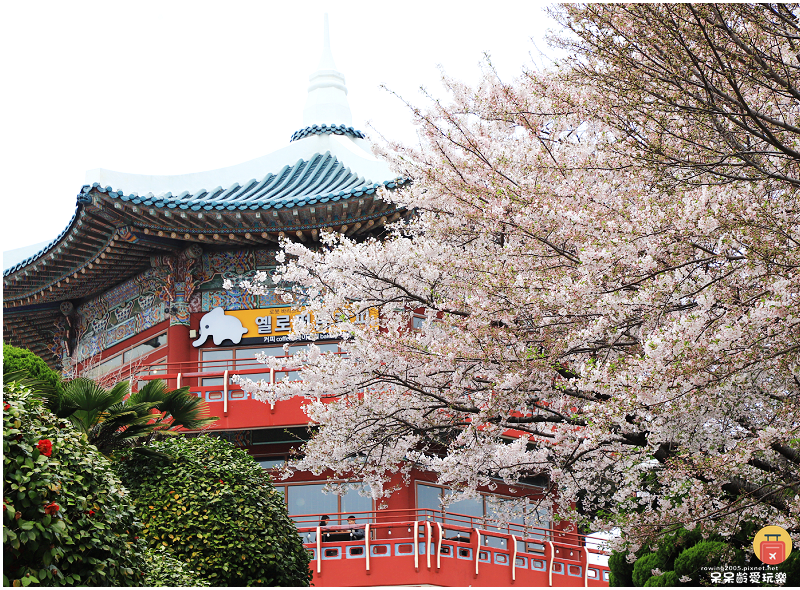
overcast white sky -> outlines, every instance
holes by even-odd
[[[329,12],[332,51],[338,69],[346,76],[355,128],[366,130],[367,121],[389,138],[412,142],[415,138],[407,107],[379,86],[384,84],[414,104],[423,104],[420,85],[441,96],[438,64],[450,75],[468,82],[477,81],[482,53],[487,50],[503,78],[511,80],[543,52],[551,54],[543,39],[547,29],[556,26],[544,13],[542,3],[519,0],[474,3],[450,1],[361,2],[308,0],[294,3],[269,1],[189,2],[170,1],[96,2],[73,0],[69,2],[5,2],[0,9],[2,140],[2,251],[53,239],[67,226],[87,169],[102,168],[139,174],[179,174],[224,167],[265,155],[285,145],[301,124],[309,74],[315,69],[321,53],[323,13]]]

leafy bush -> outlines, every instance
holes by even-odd
[[[787,559],[782,563],[777,566],[778,571],[783,572],[787,574],[786,586],[791,587],[800,587],[800,551],[794,549]]]
[[[634,565],[632,576],[633,585],[638,586],[644,586],[647,581],[653,576],[652,570],[657,568],[662,570],[666,566],[660,556],[656,553],[649,553],[637,559]]]
[[[689,531],[682,527],[677,530],[662,537],[657,541],[657,552],[663,564],[660,568],[663,571],[673,570],[675,560],[682,551],[704,540],[701,529],[696,527]],[[715,537],[710,540],[721,540],[721,538]]]
[[[110,462],[93,447],[67,422],[47,411],[29,389],[12,381],[4,385],[3,433],[4,469],[4,585],[55,585],[124,586],[139,585],[143,578],[142,542],[136,540],[140,526],[122,484],[112,470]]]
[[[269,477],[249,455],[226,441],[213,437],[202,436],[194,438],[177,437],[153,443],[150,448],[173,456],[172,462],[131,453],[119,461],[118,471],[129,488],[144,526],[144,537],[151,547],[162,546],[215,586],[232,585],[306,586],[310,583],[309,555],[303,546],[294,523],[289,517],[281,494],[275,490]]]
[[[751,546],[753,536],[760,527],[757,523],[743,522],[734,534],[724,538],[717,534],[708,535],[707,539],[703,539],[703,531],[698,527],[688,530],[682,527],[667,533],[654,540],[655,546],[643,546],[635,553],[636,561],[632,564],[628,563],[625,551],[613,551],[609,559],[610,578],[609,585],[626,587],[635,586],[677,586],[685,585],[679,581],[681,576],[689,576],[693,581],[687,584],[697,584],[703,576],[702,566],[742,565],[746,563],[746,548]],[[662,574],[655,576],[651,575],[654,568],[660,570]],[[701,549],[693,549],[701,543]],[[679,557],[681,565],[678,569]]]
[[[151,587],[206,587],[211,586],[209,582],[201,578],[182,561],[176,558],[163,546],[146,549],[144,555],[146,566],[144,585]]]
[[[626,552],[613,551],[609,559],[609,563],[610,575],[609,586],[618,587],[629,587],[633,586],[632,576],[634,564],[628,562],[626,556]]]
[[[678,577],[674,571],[669,571],[657,576],[653,576],[646,581],[644,585],[646,587],[675,587],[681,585]]]
[[[3,344],[3,373],[15,373],[19,371],[26,373],[30,377],[36,379],[48,384],[55,390],[61,390],[61,377],[59,373],[49,368],[44,360],[29,350],[20,348],[7,344]]]
[[[694,585],[698,583],[702,574],[701,568],[708,566],[718,566],[722,564],[730,563],[733,555],[733,549],[728,544],[718,541],[703,541],[685,550],[675,559],[674,570],[676,575],[680,578],[686,576],[690,577]]]

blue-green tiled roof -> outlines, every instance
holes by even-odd
[[[361,196],[365,194],[373,194],[378,187],[394,188],[405,183],[406,179],[396,179],[374,183],[355,174],[329,153],[315,155],[308,161],[300,160],[293,166],[286,166],[276,174],[269,174],[261,180],[252,179],[243,185],[236,183],[227,188],[217,187],[209,191],[204,189],[191,194],[186,191],[176,196],[169,192],[157,196],[150,193],[140,196],[135,193],[128,194],[110,187],[100,187],[97,183],[83,187],[79,200],[88,198],[88,193],[93,189],[106,193],[111,197],[136,204],[166,208],[197,211],[208,210],[244,210],[292,208]]]
[[[97,183],[83,186],[77,200],[78,208],[64,231],[46,247],[36,254],[4,270],[3,276],[7,276],[36,261],[65,237],[76,222],[82,206],[91,204],[92,198],[90,194],[93,190],[106,194],[109,198],[141,206],[195,211],[226,210],[237,211],[274,209],[289,209],[371,195],[381,186],[391,189],[406,184],[410,180],[401,178],[374,183],[354,173],[328,152],[324,154],[316,154],[308,160],[300,160],[292,166],[286,166],[276,174],[267,174],[262,180],[253,179],[243,184],[236,183],[226,188],[220,187],[210,190],[202,189],[193,193],[186,191],[174,196],[170,191],[161,195],[128,193],[108,186],[102,187]]]
[[[364,133],[351,127],[343,125],[329,125],[325,124],[319,125],[315,124],[297,131],[290,137],[290,142],[298,140],[311,135],[321,135],[329,134],[344,135],[361,139],[365,138]]]

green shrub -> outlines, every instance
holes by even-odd
[[[633,585],[638,586],[644,586],[648,579],[653,577],[652,570],[657,568],[662,569],[666,566],[660,556],[656,553],[649,553],[636,560],[633,569],[632,577]]]
[[[681,585],[677,574],[673,571],[668,571],[658,576],[653,576],[643,585],[646,587],[675,587]]]
[[[609,586],[620,587],[629,587],[633,586],[632,576],[634,564],[627,561],[626,552],[613,551],[609,559],[609,563],[610,575]]]
[[[699,569],[705,565],[744,565],[746,553],[743,547],[748,546],[752,543],[752,535],[760,526],[753,523],[743,522],[735,534],[723,539],[720,535],[712,534],[704,541],[702,529],[698,528],[690,530],[681,527],[652,540],[655,545],[643,546],[635,553],[637,559],[632,565],[627,562],[625,552],[613,551],[609,559],[610,579],[609,586],[665,586],[684,585],[678,581],[682,575],[688,575],[693,579],[695,584],[703,577],[703,572]],[[688,573],[678,572],[676,564],[678,557],[685,554],[680,566],[692,571]],[[702,549],[685,553],[700,543],[713,543],[717,543],[713,545],[703,545]],[[659,569],[662,573],[657,576],[652,576],[652,569]],[[718,550],[707,554],[711,547]],[[709,560],[708,564],[699,562],[704,559]]]
[[[206,587],[211,586],[209,582],[201,578],[182,561],[176,558],[163,546],[154,548],[146,548],[144,555],[146,566],[144,585],[150,587]]]
[[[662,571],[674,570],[674,561],[682,551],[704,540],[700,529],[696,527],[690,531],[682,527],[675,531],[665,535],[657,540],[657,552],[663,564]],[[722,540],[717,537],[710,540]]]
[[[783,572],[787,574],[786,587],[800,587],[800,552],[796,548],[784,562],[777,566],[778,571]]]
[[[715,567],[732,562],[734,557],[734,549],[724,542],[716,541],[703,541],[685,550],[675,559],[674,570],[679,579],[684,576],[690,577],[692,584],[697,584],[704,575],[702,567]]]
[[[13,382],[4,384],[3,439],[4,489],[4,585],[55,585],[124,586],[139,585],[143,578],[142,542],[135,539],[140,526],[122,484],[112,470],[110,462],[93,447],[67,422],[58,418],[44,408],[39,400],[27,388]]]
[[[61,389],[61,377],[59,373],[49,368],[44,360],[29,350],[20,348],[7,344],[3,344],[3,374],[22,371],[32,378],[39,380],[48,384],[55,390]]]
[[[173,456],[173,461],[144,457],[133,453],[118,462],[118,471],[129,488],[144,526],[144,536],[151,547],[163,546],[214,586],[270,585],[275,586],[306,586],[310,583],[309,555],[303,546],[295,525],[289,517],[281,494],[274,489],[268,476],[248,454],[224,440],[207,436],[194,438],[177,437],[153,443],[150,448]]]

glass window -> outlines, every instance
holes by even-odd
[[[84,371],[83,376],[91,379],[95,379],[103,375],[150,353],[156,349],[164,346],[167,342],[167,334],[163,333],[148,340],[132,347],[122,353],[101,362],[94,367]],[[154,372],[149,374],[156,374]]]
[[[438,511],[442,511],[442,505],[441,500],[454,494],[452,491],[438,486],[428,485],[417,483],[417,508],[423,508]],[[478,518],[483,518],[484,514],[484,508],[483,495],[478,498],[463,500],[451,503],[445,508],[445,512],[449,515],[460,515]],[[450,516],[446,519],[452,522],[469,526],[468,520],[458,516]]]
[[[417,483],[417,508],[421,508],[439,511],[441,508],[441,504],[440,500],[442,491],[443,490],[439,487],[421,484]]]
[[[294,345],[289,347],[289,355],[293,355],[302,352],[306,350],[308,346],[308,344],[303,344],[305,345]]]
[[[533,505],[523,505],[524,499],[519,499],[496,496],[491,494],[482,494],[477,498],[467,499],[451,503],[446,508],[446,520],[456,524],[467,524],[465,520],[457,515],[469,516],[474,518],[489,519],[482,525],[488,530],[505,530],[498,523],[490,522],[505,512],[505,519],[509,512],[502,508],[516,508],[516,513],[508,522],[525,527],[534,527],[549,528],[549,514],[547,509],[543,508],[538,509]],[[439,486],[417,483],[416,487],[417,499],[416,505],[418,509],[425,509],[438,511],[442,510],[440,499],[454,495],[453,491]],[[507,503],[514,503],[518,506],[508,506]],[[440,521],[440,517],[434,519]]]
[[[266,469],[270,469],[281,466],[285,463],[285,459],[281,457],[282,458],[274,458],[258,459],[257,461],[261,466],[262,468]]]
[[[549,510],[545,508],[539,508],[538,510],[533,507],[531,507],[527,515],[527,527],[532,527],[535,529],[550,529],[550,517]],[[542,531],[537,532],[535,531],[527,536],[536,539],[545,539],[549,533]]]
[[[268,356],[286,356],[282,346],[270,346],[272,347],[236,349],[236,359],[247,359],[254,360],[258,353]]]
[[[324,484],[308,484],[304,485],[295,485],[287,486],[287,498],[288,512],[297,521],[306,521],[309,519],[299,519],[294,515],[312,515],[321,517],[323,515],[331,515],[338,512],[338,496],[332,493],[326,494],[323,493]],[[338,523],[331,519],[331,524],[338,524]],[[303,526],[310,526],[308,523]]]
[[[236,366],[238,368],[255,368],[263,365],[254,357],[260,353],[272,357],[280,357],[285,356],[282,346],[272,346],[274,347],[257,348],[237,349],[235,352],[237,361]]]
[[[338,352],[338,343],[320,343],[315,345],[320,349],[320,353],[333,352]],[[307,344],[297,345],[290,346],[289,354],[293,355],[304,351],[311,345]]]
[[[107,360],[101,362],[88,370],[84,370],[83,376],[91,379],[95,379],[105,374],[122,366],[123,362],[123,355],[118,355]]]
[[[327,494],[323,493],[324,484],[286,485],[287,506],[289,513],[299,526],[316,526],[323,515],[330,516],[329,525],[347,525],[347,517],[351,514],[356,517],[356,522],[361,524],[370,522],[373,508],[373,502],[371,496],[363,496],[359,493],[359,489],[351,489],[348,484],[345,493],[340,496],[332,492]],[[303,514],[310,515],[304,518],[296,517]]]
[[[546,528],[550,528],[550,511],[545,508],[540,508],[529,514],[528,525],[531,526],[538,526]]]
[[[484,517],[484,507],[482,495],[481,497],[474,499],[466,499],[450,503],[446,508],[446,512],[449,514],[456,514],[480,518]],[[445,496],[448,497],[454,495],[452,491],[446,489]]]
[[[137,374],[142,375],[146,374],[153,375],[162,375],[167,373],[166,362],[166,358],[162,358],[157,361],[153,364],[148,365],[150,369]]]
[[[123,353],[122,358],[122,362],[126,364],[135,359],[148,354],[157,348],[166,345],[167,341],[167,334],[163,333],[140,344]]]
[[[103,374],[116,368],[121,366],[123,363],[123,358],[121,354],[117,356],[112,358],[99,364],[96,368],[99,370],[99,374]]]
[[[524,499],[517,500],[495,496],[487,496],[486,501],[486,516],[493,519],[506,513],[512,513],[517,514],[509,522],[525,525],[525,517],[524,513],[525,509]]]
[[[227,369],[232,364],[226,361],[231,361],[233,358],[233,350],[229,349],[221,350],[215,349],[213,350],[204,350],[202,351],[203,370],[215,370],[213,369],[223,370]]]
[[[161,375],[166,374],[166,358],[163,358],[150,365],[148,369],[137,372],[135,376],[138,377],[149,375]],[[146,385],[150,381],[141,380],[137,380],[136,385],[137,391]]]
[[[348,489],[347,492],[341,496],[341,508],[340,512],[346,513],[344,519],[351,514],[356,517],[356,523],[365,523],[370,522],[371,518],[367,518],[371,513],[373,504],[371,496],[364,496],[360,494],[358,489]]]
[[[227,360],[231,360],[233,357],[233,351],[229,349],[224,350],[203,350],[203,361]]]
[[[485,501],[485,513],[488,520],[485,526],[488,530],[496,530],[501,531],[506,530],[505,526],[500,524],[506,522],[519,525],[524,527],[525,525],[527,507],[523,498],[517,499],[486,495],[484,499]]]
[[[241,368],[246,365],[259,365],[260,363],[255,358],[259,352],[267,356],[280,357],[287,356],[282,346],[271,346],[273,347],[237,349],[236,351],[237,367]],[[323,353],[328,352],[338,352],[338,343],[321,343],[317,345]],[[288,354],[290,356],[299,352],[307,348],[309,344],[298,344],[290,346]]]

